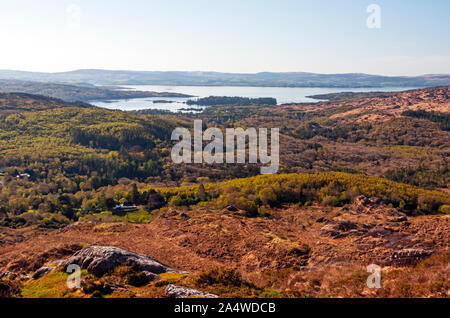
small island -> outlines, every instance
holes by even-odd
[[[189,112],[193,111],[195,112],[199,112],[203,111],[203,108],[182,108],[178,109],[178,111],[185,112]]]
[[[157,104],[165,104],[172,103],[175,101],[163,100],[153,100],[152,103]]]
[[[239,106],[262,105],[277,105],[277,100],[274,98],[268,97],[270,98],[254,98],[240,97],[234,96],[236,97],[220,96],[208,96],[210,97],[200,98],[196,100],[189,100],[185,103],[188,105],[211,106],[224,106],[228,105]]]

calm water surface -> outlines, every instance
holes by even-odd
[[[357,88],[312,88],[258,87],[208,86],[169,86],[147,85],[138,85],[134,86],[121,86],[131,90],[180,93],[193,95],[197,98],[212,96],[235,96],[252,98],[263,97],[271,97],[276,98],[279,104],[290,103],[317,102],[317,100],[305,97],[312,95],[342,92],[346,91],[357,92],[384,91],[402,91],[414,88],[404,87]],[[110,109],[131,110],[153,109],[170,110],[168,111],[176,112],[183,108],[203,108],[198,106],[186,105],[185,103],[189,98],[154,97],[152,98],[140,98],[116,101],[104,102],[92,102],[93,105]],[[170,101],[170,103],[153,103],[159,100]]]

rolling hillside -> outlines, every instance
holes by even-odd
[[[199,296],[247,297],[449,297],[448,265],[449,259],[450,172],[448,159],[450,151],[448,90],[448,86],[373,96],[353,96],[350,100],[278,106],[234,105],[209,107],[199,114],[144,114],[103,109],[46,97],[23,94],[0,94],[0,216],[0,297],[172,297],[175,286],[194,289]],[[194,119],[201,118],[207,127],[280,127],[280,174],[260,176],[258,164],[174,164],[171,159],[171,133],[175,127],[191,127]],[[82,289],[75,291],[66,288],[65,264],[74,260],[83,266]],[[368,264],[382,265],[383,289],[366,288]],[[148,261],[167,264],[164,270],[148,271]],[[125,255],[139,264],[111,259],[116,254]]]
[[[168,92],[149,92],[129,90],[125,90],[118,87],[99,87],[92,85],[73,85],[57,83],[49,83],[14,80],[0,80],[0,92],[11,93],[22,93],[43,95],[64,100],[69,102],[80,101],[109,100],[153,97],[191,97],[190,95]]]

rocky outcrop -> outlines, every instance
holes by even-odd
[[[341,209],[347,211],[351,213],[364,214],[380,214],[395,217],[397,222],[406,221],[406,215],[398,209],[388,206],[383,203],[381,199],[376,197],[368,198],[361,195],[354,199],[352,204],[347,205]]]
[[[0,271],[0,279],[12,277],[17,275],[16,273],[9,271]]]
[[[171,209],[168,209],[168,210],[161,214],[160,215],[159,217],[164,219],[171,218],[178,216],[180,214],[176,211]]]
[[[394,252],[385,262],[385,265],[400,267],[412,267],[416,265],[419,261],[428,257],[432,255],[435,252],[431,250],[417,249],[403,249]]]
[[[32,278],[34,279],[38,279],[47,274],[52,272],[61,266],[64,262],[64,260],[60,260],[47,265],[40,268],[33,273]]]
[[[86,269],[91,273],[98,276],[101,276],[112,269],[123,264],[128,264],[136,266],[141,271],[157,274],[168,272],[179,272],[145,255],[126,251],[116,247],[102,246],[93,246],[80,250],[63,263],[64,270],[71,264],[79,265],[82,269]]]
[[[187,213],[181,212],[179,215],[180,217],[186,220],[189,220],[190,219],[189,215],[185,214]]]
[[[45,267],[42,267],[33,273],[32,278],[34,279],[38,279],[42,277],[47,274],[48,274],[54,270],[56,268],[49,267],[43,266]]]
[[[317,219],[316,222],[319,223],[328,223],[332,222],[332,220],[328,218],[324,217],[321,217]]]
[[[171,284],[166,287],[165,292],[168,297],[173,298],[186,298],[190,297],[211,298],[218,298],[218,296],[213,294],[207,293],[194,289],[182,286],[178,286]]]
[[[408,221],[408,218],[405,216],[401,216],[393,218],[389,221],[394,222],[404,222]]]
[[[154,273],[147,271],[143,271],[143,273],[145,276],[148,282],[157,281],[157,280],[161,280],[161,277],[158,275]]]
[[[367,232],[368,226],[354,222],[346,220],[323,220],[320,222],[328,222],[328,224],[324,226],[320,229],[320,234],[324,235],[328,235],[334,238],[342,238],[351,235],[361,235]]]
[[[239,209],[232,205],[229,205],[225,207],[225,210],[232,212],[236,212],[240,210]]]

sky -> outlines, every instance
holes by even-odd
[[[371,0],[365,1],[355,0],[161,0],[0,0],[0,69],[52,72],[59,72],[80,69],[140,70],[153,71],[213,71],[239,73],[274,72],[363,73],[389,75],[450,74],[450,0]],[[374,3],[380,11],[366,11]]]

